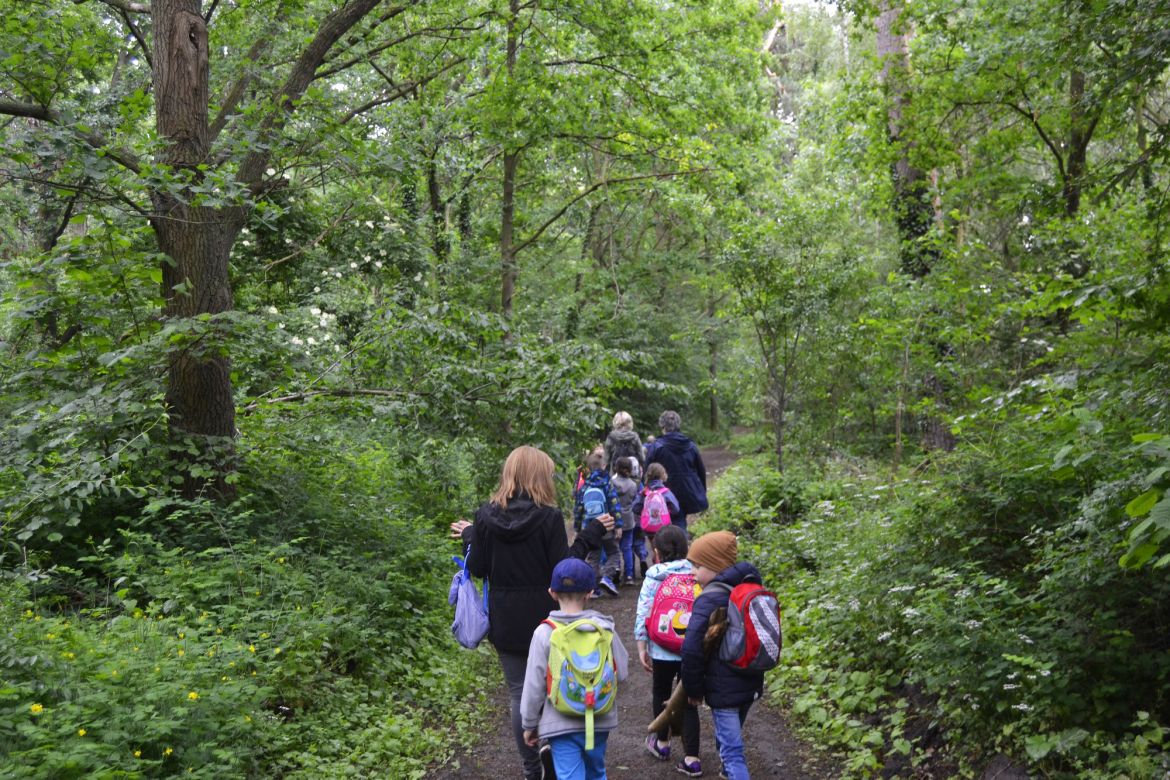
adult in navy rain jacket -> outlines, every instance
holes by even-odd
[[[647,448],[647,464],[660,463],[666,469],[668,476],[666,483],[678,500],[683,515],[697,514],[708,509],[706,489],[706,471],[698,448],[691,439],[680,432],[681,420],[676,411],[664,411],[658,419],[662,435]],[[682,524],[685,530],[685,516]]]

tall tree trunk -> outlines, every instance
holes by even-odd
[[[893,209],[900,240],[900,261],[904,272],[918,279],[930,272],[938,253],[924,245],[922,240],[930,229],[933,213],[924,173],[910,162],[910,147],[904,137],[904,112],[910,101],[909,82],[909,35],[903,26],[901,0],[884,0],[877,18],[877,53],[881,66],[881,79],[888,97],[887,127],[890,143],[899,148],[899,156],[892,168],[894,191]]]
[[[513,300],[518,273],[514,236],[514,198],[516,173],[520,154],[519,150],[506,149],[502,157],[503,178],[502,187],[500,245],[502,281],[501,286],[501,313],[505,319],[511,319],[513,311]],[[513,80],[518,50],[518,33],[517,29],[520,0],[510,0],[506,42],[505,65],[509,80]]]
[[[1074,217],[1079,212],[1083,183],[1083,177],[1086,171],[1089,133],[1083,108],[1086,81],[1084,72],[1074,68],[1070,74],[1069,99],[1070,118],[1069,133],[1069,147],[1066,164],[1066,173],[1063,185],[1063,193],[1066,217]]]
[[[155,0],[153,7],[154,40],[153,53],[156,126],[163,145],[157,160],[192,186],[203,177],[197,166],[207,161],[209,142],[208,109],[209,79],[208,36],[198,0]],[[228,276],[228,255],[243,223],[243,215],[193,204],[194,193],[160,189],[153,192],[153,226],[159,248],[169,260],[162,265],[163,318],[177,320],[226,312],[233,306]],[[194,443],[217,477],[211,480],[189,476],[183,490],[189,496],[210,489],[227,498],[235,491],[225,478],[233,460],[234,408],[229,361],[220,336],[212,325],[208,334],[182,342],[169,356],[166,402],[172,435]]]

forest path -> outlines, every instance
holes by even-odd
[[[672,755],[669,761],[657,761],[645,751],[646,727],[651,719],[651,676],[637,661],[633,630],[636,603],[641,581],[622,587],[618,596],[598,599],[593,605],[601,612],[612,615],[631,657],[628,679],[620,685],[618,701],[619,726],[610,736],[607,749],[607,776],[612,779],[664,780],[681,777],[674,766],[681,758],[681,744],[677,738],[672,740]],[[787,780],[823,780],[841,775],[826,758],[815,753],[792,733],[782,713],[765,699],[753,706],[745,726],[748,764],[753,778],[783,778]],[[522,772],[510,728],[507,698],[502,688],[492,699],[496,715],[490,726],[469,750],[459,753],[427,776],[436,780],[520,780]],[[720,764],[715,748],[709,710],[704,706],[701,711],[701,759],[705,777],[717,778]],[[715,477],[735,460],[736,455],[722,446],[701,449],[709,476]]]

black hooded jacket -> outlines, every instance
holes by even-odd
[[[553,567],[565,557],[584,558],[589,551],[600,547],[606,529],[598,522],[589,523],[577,536],[572,546],[568,545],[564,516],[559,508],[537,505],[527,494],[521,493],[510,498],[506,510],[488,501],[477,510],[474,523],[462,532],[463,543],[470,546],[466,561],[468,571],[474,576],[488,578],[490,628],[488,638],[499,652],[526,654],[536,626],[557,606],[548,593]]]

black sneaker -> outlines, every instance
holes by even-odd
[[[557,780],[557,776],[553,760],[551,745],[546,743],[540,747],[539,754],[541,762],[542,774],[542,780]]]

